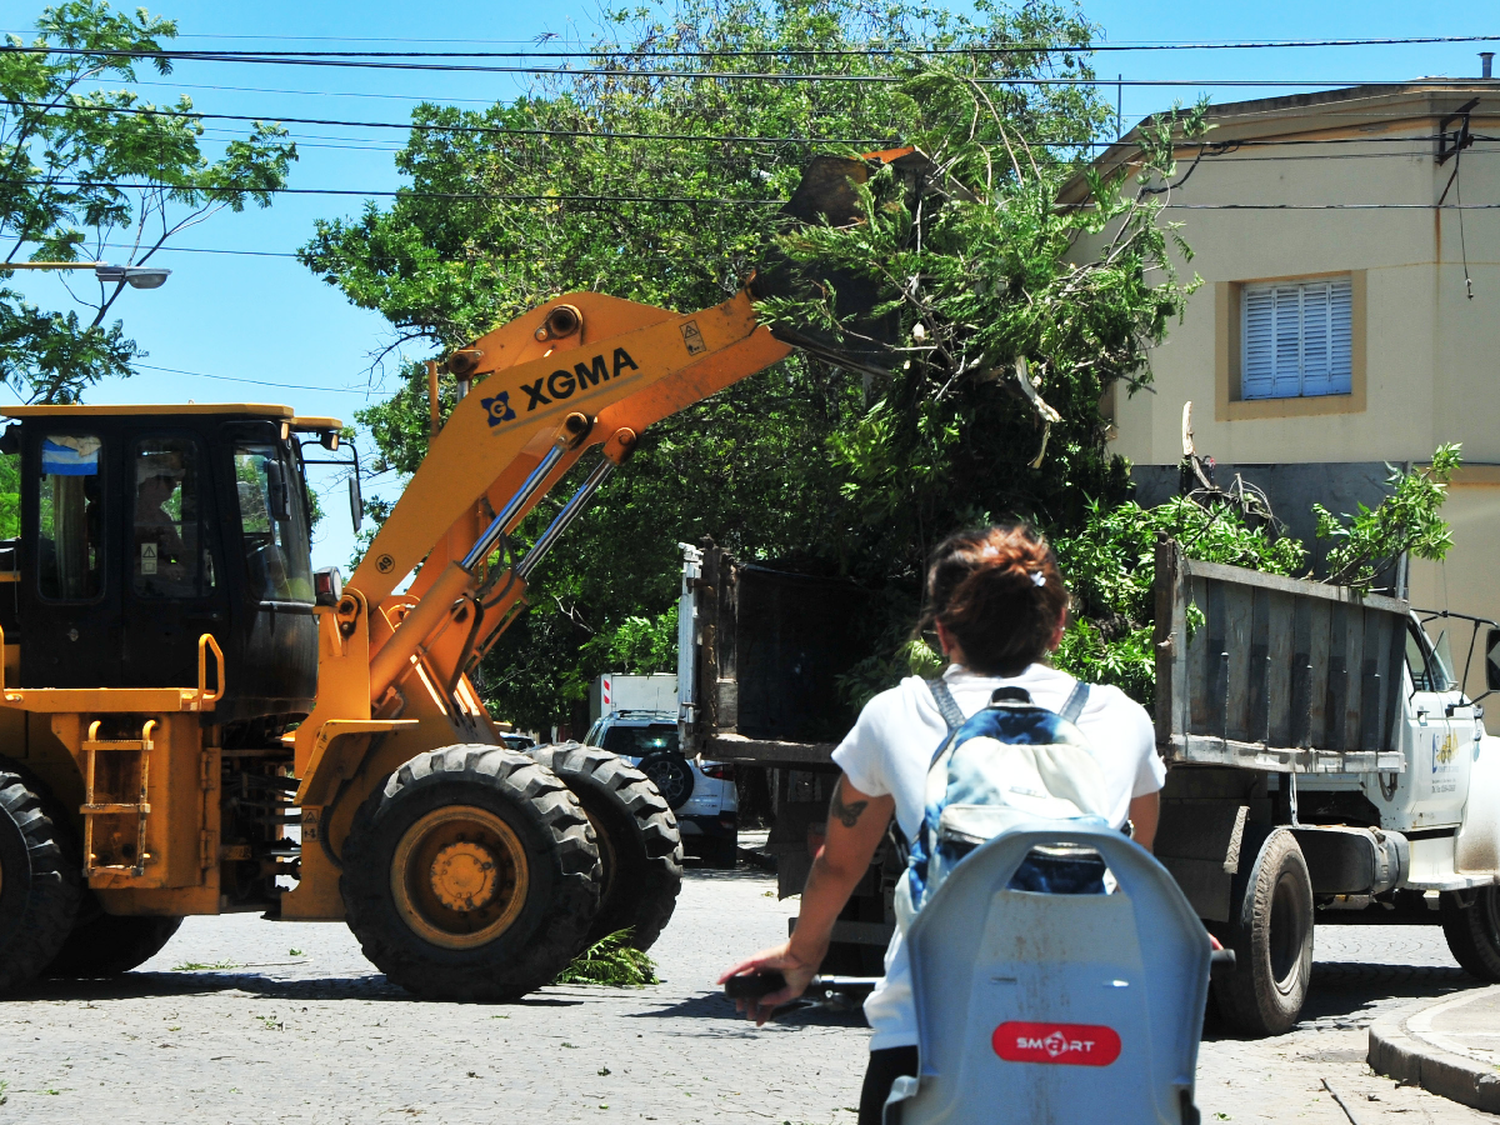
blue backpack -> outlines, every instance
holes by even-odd
[[[1059,713],[1037,705],[1023,688],[998,688],[986,707],[965,721],[943,680],[926,681],[949,730],[932,759],[927,776],[924,819],[910,850],[908,870],[897,890],[897,916],[905,925],[960,861],[979,845],[1017,825],[1052,820],[1076,825],[1107,826],[1110,800],[1103,772],[1086,738],[1075,724],[1088,700],[1089,686],[1079,681]],[[1084,869],[1082,880],[1091,884],[1102,872],[1102,866]],[[1026,877],[1038,877],[1035,871],[1018,873],[1019,889],[1044,889],[1023,885]],[[1093,886],[1049,886],[1054,891],[1087,891]],[[1063,859],[1062,874],[1068,879],[1068,860]]]

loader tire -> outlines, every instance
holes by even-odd
[[[1450,950],[1463,969],[1479,979],[1491,982],[1500,982],[1500,887],[1488,886],[1478,889],[1470,903],[1466,906],[1459,895],[1444,893],[1440,900],[1441,924]]]
[[[1237,954],[1233,970],[1214,979],[1212,986],[1224,1018],[1237,1032],[1257,1038],[1287,1032],[1298,1018],[1309,988],[1313,951],[1313,904],[1311,883],[1306,861],[1292,832],[1276,828],[1264,836],[1257,852],[1248,833],[1242,857],[1255,854],[1254,863],[1234,877],[1226,945]]]
[[[630,945],[642,951],[649,949],[669,921],[681,888],[683,851],[675,816],[649,778],[609,751],[574,743],[533,747],[528,754],[559,777],[577,797],[594,828],[602,866],[601,905],[585,939],[586,946],[620,930],[631,930]]]
[[[59,812],[52,808],[43,787],[11,764],[0,759],[0,994],[14,991],[38,976],[59,953],[71,930],[81,897],[81,873],[70,829]]]
[[[426,1000],[509,1002],[551,982],[579,949],[598,908],[600,865],[592,828],[578,800],[556,776],[521,753],[487,745],[457,745],[419,755],[398,768],[360,808],[343,850],[341,888],[349,925],[368,959],[392,981]]]
[[[107,914],[95,895],[86,893],[71,932],[58,955],[45,971],[45,975],[56,978],[90,978],[115,976],[128,972],[154,957],[180,928],[183,918],[174,916],[120,916]]]

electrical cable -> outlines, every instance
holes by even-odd
[[[764,48],[760,49],[638,50],[594,45],[570,51],[374,51],[192,50],[149,52],[94,50],[86,48],[20,47],[27,52],[87,55],[95,57],[115,54],[144,58],[162,57],[187,60],[270,56],[294,58],[560,58],[627,56],[645,58],[840,57],[865,57],[898,54],[935,55],[972,55],[1215,50],[1249,50],[1443,44],[1500,41],[1500,35],[1480,35],[1286,40],[1219,41],[1135,43],[1123,42],[1017,44],[990,46],[935,47],[917,44],[896,44],[855,48]],[[235,38],[301,38],[240,36]]]
[[[257,188],[218,188],[222,191],[242,191],[246,194],[284,194],[406,198],[469,202],[517,202],[631,204],[673,204],[730,206],[783,207],[786,200],[740,199],[736,198],[577,194],[573,195],[435,192],[320,188]],[[1488,204],[1355,203],[1311,204],[1167,203],[1162,205],[1173,209],[1228,210],[1500,210],[1500,203]],[[0,186],[46,186],[130,190],[153,185],[111,182],[20,181],[0,179]]]
[[[217,62],[263,65],[456,73],[519,74],[576,78],[624,78],[679,79],[696,81],[817,82],[868,84],[898,84],[908,81],[907,76],[882,74],[820,74],[765,71],[663,70],[622,67],[594,67],[588,68],[399,62],[369,59],[288,56],[279,54],[109,51],[94,51],[83,48],[0,47],[0,56],[9,53],[80,55],[96,58],[118,57],[135,61],[151,60]],[[1343,80],[1227,79],[1143,79],[1021,76],[1005,77],[964,75],[965,81],[981,86],[1194,87],[1274,88],[1393,87],[1412,85],[1409,79]],[[1467,88],[1482,80],[1435,78],[1423,80],[1423,86]],[[1084,48],[1054,48],[1050,49],[1084,53]],[[976,54],[975,50],[965,49],[962,54]]]
[[[135,363],[133,366],[143,369],[206,379],[292,390],[361,395],[368,398],[371,392],[351,389],[319,387],[308,386],[307,384],[286,384],[254,379],[217,375],[144,363]]]

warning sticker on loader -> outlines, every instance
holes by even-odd
[[[140,572],[144,575],[156,575],[158,567],[158,545],[149,542],[141,544]]]

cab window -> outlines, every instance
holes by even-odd
[[[251,587],[261,601],[314,602],[307,528],[300,480],[272,443],[237,442],[234,454],[235,481],[247,568]]]
[[[38,578],[40,595],[50,599],[74,601],[95,599],[103,592],[103,490],[101,486],[102,441],[94,435],[54,434],[44,436],[41,448],[39,491]]]
[[[196,443],[189,439],[154,439],[137,442],[134,451],[135,506],[132,557],[132,583],[135,594],[150,597],[194,597],[210,593],[215,583],[213,560],[203,534],[199,458]]]
[[[1441,640],[1438,648],[1434,649],[1426,636],[1412,624],[1408,628],[1406,658],[1414,690],[1421,692],[1445,692],[1453,689],[1458,685],[1444,656],[1446,635]]]

